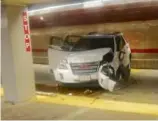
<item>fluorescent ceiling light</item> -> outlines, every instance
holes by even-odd
[[[79,3],[70,4],[62,5],[47,7],[41,9],[37,9],[28,11],[29,16],[40,14],[48,13],[50,12],[57,11],[61,11],[75,9],[80,8],[84,7],[82,8],[98,7],[100,7],[106,4],[106,5],[113,4],[120,4],[129,3],[134,2],[132,3],[136,2],[149,1],[158,1],[156,0],[92,0],[94,1],[90,1]]]
[[[103,6],[103,1],[101,0],[94,0],[96,1],[92,1],[84,2],[83,5],[84,8],[97,7]]]
[[[32,10],[28,11],[29,16],[40,14],[48,13],[51,12],[56,11],[67,10],[79,8],[84,8],[95,7],[99,7],[104,5],[104,1],[112,1],[110,0],[92,0],[94,1],[90,1],[79,3],[70,4],[62,5],[55,6],[47,7],[39,9]]]
[[[42,17],[41,15],[40,20],[44,20],[43,15]]]
[[[45,8],[32,10],[28,11],[29,15],[40,14],[50,12],[56,10],[63,9],[67,7],[68,8],[80,5],[82,5],[82,3],[76,3],[74,4],[70,4],[55,6],[47,7]]]

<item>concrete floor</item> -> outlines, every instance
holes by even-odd
[[[132,71],[131,72],[131,82],[135,82],[134,83],[127,87],[121,89],[117,91],[112,93],[108,93],[108,92],[100,88],[84,87],[85,88],[81,87],[78,88],[74,87],[65,88],[67,87],[56,88],[56,82],[54,82],[48,72],[48,66],[46,65],[41,65],[36,64],[34,67],[35,72],[36,84],[43,84],[41,85],[37,85],[37,90],[40,91],[58,93],[63,94],[67,94],[71,93],[74,95],[81,96],[83,95],[88,96],[86,95],[88,94],[84,92],[87,90],[91,90],[93,92],[90,94],[87,95],[89,96],[91,96],[99,98],[108,99],[120,100],[133,102],[144,103],[158,104],[158,70],[152,70],[138,69],[140,70],[135,69]],[[48,86],[43,86],[46,85]]]
[[[48,72],[48,66],[42,65],[34,65],[36,82],[37,86],[37,91],[45,95],[48,94],[52,94],[49,96],[43,97],[36,101],[30,102],[23,104],[12,105],[5,103],[2,99],[2,119],[41,119],[39,120],[46,119],[84,119],[86,120],[103,119],[158,119],[158,70],[133,70],[131,76],[131,80],[135,80],[136,83],[130,85],[129,87],[123,88],[112,93],[110,93],[100,88],[76,88],[56,87],[56,82],[52,81]],[[87,89],[91,90],[93,92],[86,92]]]
[[[79,107],[64,105],[57,104],[43,103],[31,102],[33,103],[28,103],[15,105],[5,104],[7,103],[2,103],[2,108],[1,112],[2,114],[1,116],[2,120],[55,120],[53,119],[60,120],[72,120],[70,119],[77,120],[97,120],[114,119],[112,120],[118,119],[122,120],[124,119],[128,120],[129,119],[133,120],[135,119],[139,120],[154,119],[158,119],[158,116],[150,115],[146,115],[134,113],[119,112],[117,111],[102,110],[91,108]]]

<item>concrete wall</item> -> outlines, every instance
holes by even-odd
[[[113,23],[100,24],[82,25],[69,26],[61,27],[55,27],[49,28],[33,29],[31,30],[32,36],[32,45],[33,49],[34,63],[43,63],[47,64],[48,61],[47,56],[47,51],[49,38],[51,35],[55,35],[63,37],[69,34],[86,34],[93,31],[98,32],[104,33],[105,32],[110,32],[119,31],[124,33],[124,36],[128,41],[131,47],[133,53],[132,54],[132,67],[135,68],[149,68],[158,69],[158,20],[153,20],[149,21],[137,21],[133,22]]]

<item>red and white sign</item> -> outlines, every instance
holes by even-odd
[[[24,36],[25,48],[27,52],[30,52],[31,50],[31,42],[30,35],[29,24],[27,12],[28,11],[24,11],[23,14],[23,24],[24,32]]]

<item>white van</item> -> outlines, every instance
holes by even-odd
[[[123,37],[121,33],[113,33],[111,34],[95,34],[80,36],[68,36],[62,43],[53,45],[53,43],[59,41],[61,42],[62,39],[58,37],[52,37],[50,41],[50,45],[48,51],[48,55],[50,71],[55,78],[56,81],[63,83],[82,83],[87,82],[98,81],[101,87],[105,88],[105,79],[110,79],[114,81],[114,82],[118,82],[121,80],[128,81],[128,79],[130,75],[130,65],[131,51],[129,45]]]

